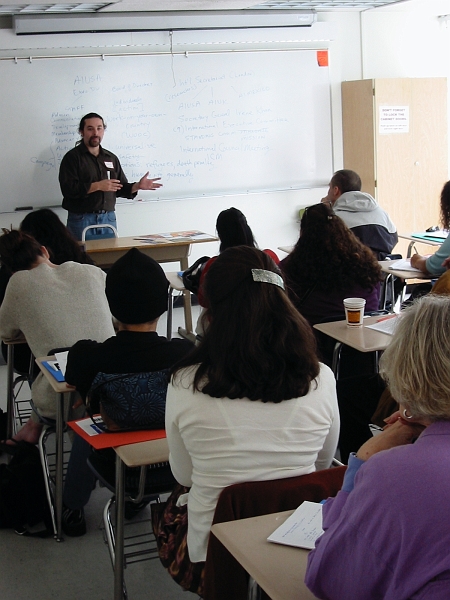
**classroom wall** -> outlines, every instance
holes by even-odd
[[[332,24],[333,39],[330,43],[330,76],[332,103],[334,168],[338,169],[343,167],[340,87],[341,81],[372,77],[450,76],[448,31],[444,32],[428,5],[433,4],[436,9],[441,0],[412,0],[414,11],[405,13],[406,2],[399,10],[373,10],[362,13],[355,11],[340,11],[319,13],[318,20]],[[217,213],[231,206],[239,207],[246,215],[260,246],[273,248],[294,243],[298,234],[297,214],[300,207],[319,201],[326,189],[318,189],[243,195],[230,197],[201,198],[189,200],[153,203],[144,206],[120,205],[117,210],[120,235],[131,235],[162,231],[196,228],[213,234]],[[63,36],[30,36],[17,38],[10,29],[0,29],[0,56],[10,53],[11,49],[42,48],[50,55],[61,51],[59,46],[70,43],[72,48],[82,50],[86,40],[76,34]],[[130,34],[102,34],[95,43],[119,44],[129,41]],[[192,259],[205,254],[214,254],[217,250],[217,244],[202,244],[193,248]],[[0,214],[0,227],[18,226],[23,215]],[[65,220],[65,210],[58,213]],[[139,40],[138,36],[132,35],[133,41]],[[104,146],[108,147],[106,133]]]

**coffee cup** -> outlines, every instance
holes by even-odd
[[[347,325],[351,327],[359,327],[363,325],[364,309],[367,300],[360,298],[347,298],[343,300],[345,310]]]

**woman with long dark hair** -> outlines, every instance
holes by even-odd
[[[205,282],[210,324],[199,346],[176,366],[168,389],[166,409],[166,426],[172,472],[180,485],[172,496],[157,529],[164,564],[179,583],[192,591],[201,590],[201,577],[210,529],[218,497],[222,489],[237,482],[288,478],[329,467],[336,448],[339,424],[334,378],[330,370],[317,359],[313,332],[289,300],[281,274],[271,258],[258,249],[240,246],[223,251],[211,267]],[[174,549],[172,510],[176,503],[187,506],[187,531],[177,533],[177,543]],[[171,561],[166,551],[171,548],[176,554]]]
[[[377,310],[379,303],[379,284],[381,277],[381,270],[371,250],[360,242],[339,217],[335,215],[331,207],[325,203],[309,206],[305,211],[301,220],[300,237],[292,252],[279,265],[286,278],[290,298],[302,315],[313,325],[327,318],[342,314],[344,319],[343,299],[349,297],[358,297],[366,299],[366,310]]]

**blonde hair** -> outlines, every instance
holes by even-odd
[[[394,398],[406,407],[413,417],[425,417],[433,421],[450,419],[450,297],[429,295],[420,299],[404,312],[391,342],[380,360],[380,373],[386,381]]]

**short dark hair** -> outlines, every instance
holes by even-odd
[[[440,210],[441,222],[444,229],[450,229],[450,181],[447,181],[444,185],[441,192],[440,201]]]
[[[103,123],[104,129],[107,127],[103,117],[96,113],[92,112],[83,116],[80,121],[78,131],[81,134],[83,132],[85,125],[86,120],[90,119],[95,118],[101,119]]]
[[[41,245],[46,247],[49,253],[52,262],[59,265],[67,261],[72,261],[80,263],[92,263],[89,257],[84,253],[76,240],[71,233],[54,212],[50,209],[45,208],[31,212],[25,217],[20,225],[20,231],[27,233],[34,237]]]
[[[3,229],[3,234],[0,238],[0,262],[12,273],[23,270],[29,270],[37,260],[39,256],[43,256],[41,245],[31,236],[23,232],[16,230],[11,230]]]
[[[224,210],[218,215],[216,223],[216,229],[221,242],[220,247],[220,252],[232,247],[241,245],[255,247],[256,245],[252,231],[247,222],[245,215],[238,209],[233,207]]]
[[[245,398],[275,403],[307,395],[312,381],[319,375],[319,363],[317,358],[315,337],[310,326],[295,308],[289,299],[285,290],[274,284],[253,280],[252,269],[261,269],[280,275],[279,269],[268,255],[258,249],[244,246],[238,246],[224,251],[213,263],[205,279],[205,291],[209,306],[207,313],[210,323],[200,344],[174,368],[174,376],[183,367],[196,366],[193,388],[216,398]]]
[[[338,187],[342,194],[346,192],[355,191],[361,191],[362,184],[360,176],[356,172],[347,169],[343,169],[335,172],[331,180],[331,185]]]

